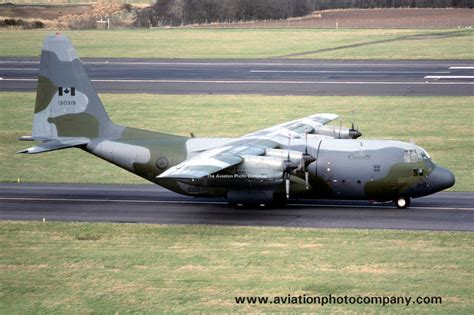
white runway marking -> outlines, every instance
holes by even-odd
[[[19,61],[11,60],[9,61],[0,61],[0,64],[38,64],[41,62],[37,61]]]
[[[449,67],[450,70],[474,70],[474,66],[452,66],[454,67]]]
[[[358,70],[250,70],[251,73],[328,73],[351,74],[426,74],[427,71],[387,71],[387,70],[380,71],[372,70],[374,71]],[[447,74],[451,72],[445,71],[434,72],[428,71],[429,73],[442,74]]]
[[[228,204],[227,202],[215,201],[198,201],[176,200],[148,200],[126,199],[103,199],[59,198],[27,198],[5,197],[0,197],[0,200],[47,201],[57,201],[80,202],[118,203],[136,203],[175,204],[208,204],[223,205]],[[288,203],[289,206],[318,207],[343,208],[368,208],[375,209],[382,208],[386,209],[388,207],[382,207],[375,205],[352,205],[308,204],[300,204]],[[437,207],[427,207],[415,206],[410,209],[435,210],[461,210],[474,211],[474,208]]]
[[[39,68],[0,68],[0,71],[12,70],[15,71],[39,71]]]
[[[0,200],[17,200],[40,201],[60,201],[83,202],[97,202],[104,203],[108,202],[115,203],[157,203],[164,204],[168,203],[183,204],[228,204],[225,202],[217,202],[201,201],[197,201],[175,200],[177,201],[169,200],[145,200],[123,199],[125,200],[117,199],[89,199],[83,198],[85,199],[75,198],[26,198],[4,197],[0,197]]]
[[[36,82],[37,80],[38,79],[26,78],[17,78],[13,79],[7,78],[3,78],[3,80],[8,81],[23,81]]]
[[[92,82],[130,83],[202,83],[209,84],[207,83],[224,84],[329,84],[360,85],[474,85],[474,82],[430,82],[428,83],[424,81],[381,81],[293,81],[263,80],[151,80],[129,79],[93,79]],[[10,79],[4,77],[3,81],[27,81],[34,82],[38,79],[20,78]]]
[[[432,79],[436,80],[443,79],[474,79],[474,76],[426,76],[423,78],[428,79]]]

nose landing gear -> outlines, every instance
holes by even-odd
[[[394,200],[394,204],[400,209],[404,209],[408,207],[410,205],[411,201],[410,197],[399,197],[399,198]]]

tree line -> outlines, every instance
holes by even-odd
[[[474,8],[474,1],[470,0],[157,0],[155,4],[140,11],[137,20],[139,26],[155,25],[161,21],[171,25],[202,23],[272,19],[282,19],[307,15],[316,10],[360,8],[360,9],[375,8],[443,8],[447,7],[460,8]]]

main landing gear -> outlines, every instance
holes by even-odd
[[[410,197],[399,197],[399,198],[394,200],[395,205],[400,209],[404,209],[408,207],[410,205],[411,201]]]

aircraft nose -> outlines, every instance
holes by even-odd
[[[429,176],[429,181],[432,188],[436,191],[440,191],[448,188],[453,186],[455,182],[455,178],[452,172],[451,172],[447,169],[437,166],[431,173]]]

